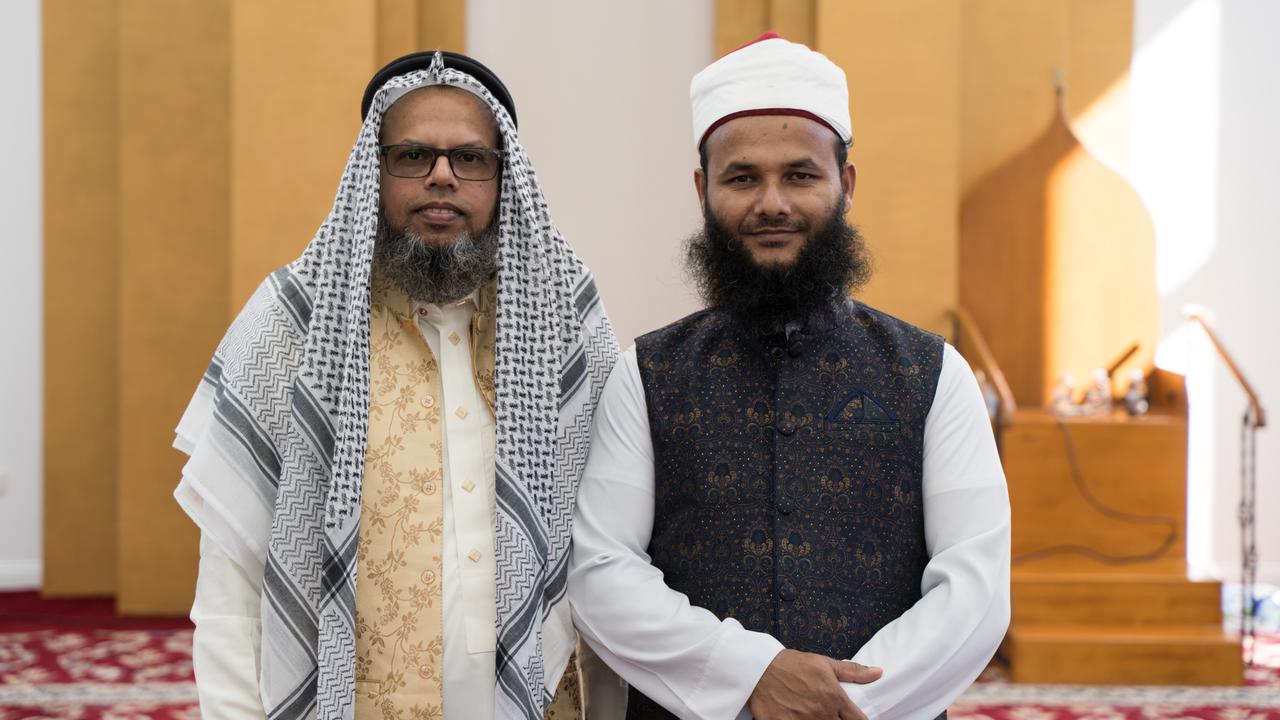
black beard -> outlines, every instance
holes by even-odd
[[[373,265],[380,275],[403,291],[411,300],[435,304],[445,304],[464,298],[495,274],[498,264],[498,233],[496,220],[478,237],[465,230],[443,246],[429,245],[411,228],[391,229],[385,219],[380,219],[373,257]]]
[[[830,308],[834,302],[859,290],[871,276],[870,255],[857,228],[847,222],[838,205],[822,225],[812,230],[794,261],[787,265],[760,265],[753,260],[739,238],[721,224],[708,207],[704,212],[704,228],[686,241],[686,265],[705,303],[710,307],[727,311],[755,335],[766,335],[782,331],[788,323],[795,322],[803,326],[813,313]]]

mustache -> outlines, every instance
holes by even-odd
[[[767,230],[780,230],[792,232],[807,232],[810,228],[810,223],[801,219],[783,218],[758,218],[741,224],[739,228],[739,234],[752,234]]]

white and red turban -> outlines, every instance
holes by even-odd
[[[791,42],[774,33],[765,33],[760,38],[722,57],[694,76],[690,87],[693,115],[694,138],[698,148],[717,127],[734,118],[753,115],[793,115],[806,117],[826,125],[846,144],[852,140],[846,74],[825,56],[801,44]]]

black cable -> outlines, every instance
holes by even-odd
[[[1087,487],[1080,469],[1074,445],[1067,426],[1060,417],[1055,414],[1054,419],[1061,432],[1068,461],[1071,477],[1078,491],[1088,504],[1104,516],[1131,524],[1166,524],[1169,528],[1169,534],[1154,551],[1135,555],[1111,555],[1087,546],[1068,544],[1051,546],[1024,553],[1011,559],[1016,563],[1047,556],[1069,554],[1084,555],[1109,565],[1122,565],[1149,562],[1163,556],[1177,540],[1179,531],[1177,519],[1167,516],[1145,516],[1133,514],[1107,507]]]

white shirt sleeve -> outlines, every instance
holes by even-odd
[[[1010,513],[1007,488],[984,403],[974,375],[965,360],[947,344],[934,402],[925,422],[923,484],[926,549],[930,557],[922,578],[922,597],[911,609],[884,627],[854,655],[853,661],[884,668],[883,676],[872,684],[844,686],[851,699],[872,719],[934,718],[965,691],[986,665],[1006,633],[1010,617]]]
[[[196,595],[190,616],[196,627],[193,639],[193,662],[201,717],[210,720],[246,720],[266,717],[259,691],[260,645],[260,609],[261,577],[255,582],[236,564],[202,534]]]
[[[770,635],[748,631],[731,618],[720,622],[710,611],[690,605],[686,596],[667,587],[646,552],[652,529],[654,506],[653,452],[644,393],[633,346],[624,354],[605,387],[597,412],[590,453],[579,491],[569,593],[581,634],[603,659],[640,691],[682,718],[749,718],[745,705],[760,676],[783,646]],[[872,718],[933,718],[966,689],[988,661],[1004,634],[1009,619],[1009,512],[1007,490],[984,405],[968,364],[947,344],[934,402],[925,423],[923,485],[926,546],[931,558],[923,573],[921,601],[881,630],[852,659],[884,668],[884,676],[872,684],[844,686],[855,703]]]
[[[746,630],[735,619],[718,620],[710,611],[690,605],[687,596],[668,587],[646,553],[652,529],[654,506],[653,452],[645,402],[633,346],[622,355],[606,384],[597,408],[590,452],[579,489],[574,525],[569,590],[576,625],[586,642],[620,676],[651,699],[683,718],[733,718],[741,713],[760,676],[783,646],[769,635]]]

